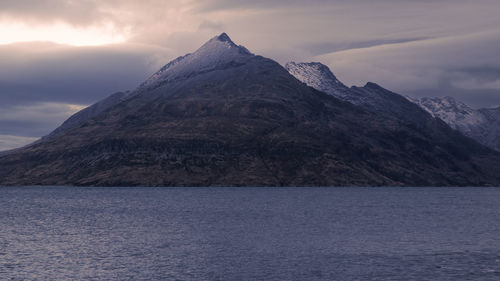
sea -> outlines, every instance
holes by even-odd
[[[308,187],[273,188],[265,187],[195,187],[191,188],[111,187],[0,187],[0,280],[427,280],[500,280],[500,188],[452,187],[443,188],[351,187],[314,188]]]

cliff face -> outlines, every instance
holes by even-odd
[[[341,185],[498,185],[500,181],[499,155],[446,127],[437,133],[401,120],[374,113],[309,87],[296,79],[276,62],[253,54],[232,42],[226,34],[212,39],[194,53],[177,59],[163,68],[126,97],[84,122],[68,128],[56,136],[0,157],[0,185],[100,185],[104,186],[131,185],[175,186],[252,185],[279,186],[286,185],[324,186]]]

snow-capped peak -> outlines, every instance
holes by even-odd
[[[225,42],[229,42],[233,44],[234,44],[228,35],[224,32],[219,35],[220,36],[214,37],[216,38],[220,41]]]
[[[285,66],[289,73],[299,80],[316,89],[323,92],[334,95],[338,95],[343,96],[347,88],[343,83],[339,81],[326,65],[318,62],[300,63],[292,62],[288,62]]]
[[[177,58],[166,65],[144,82],[139,88],[139,90],[145,88],[151,89],[173,82],[178,82],[195,76],[200,74],[223,69],[240,65],[244,63],[250,58],[255,56],[244,47],[236,45],[225,32],[214,37],[208,41],[193,53],[182,56]]]
[[[194,51],[193,55],[198,55],[198,56],[202,55],[207,56],[217,57],[221,60],[221,57],[231,57],[237,54],[244,55],[252,55],[245,47],[236,45],[225,32],[219,35],[214,37],[208,41],[203,45],[195,52]]]

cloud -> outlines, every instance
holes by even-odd
[[[58,102],[80,104],[90,104],[102,98],[115,92],[133,89],[149,75],[159,68],[173,57],[170,50],[156,47],[131,44],[114,45],[110,46],[77,48],[47,43],[25,43],[0,46],[0,60],[2,64],[0,71],[0,105],[39,102]]]
[[[45,25],[35,26],[24,23],[14,22],[0,22],[0,34],[3,34],[0,38],[0,45],[22,42],[45,41],[76,46],[92,46],[117,43],[123,43],[128,36],[126,30],[118,32],[112,24],[108,24],[96,26],[90,26],[82,28],[76,28],[64,23],[58,23],[50,25]]]
[[[467,89],[475,90],[476,89],[491,89],[500,90],[500,79],[498,79],[491,81],[482,81],[479,79],[475,79],[467,78],[466,80],[458,81],[457,81],[453,84],[460,88]]]
[[[0,106],[0,135],[15,135],[25,137],[40,137],[49,133],[70,116],[86,106],[74,104],[36,102],[36,103],[13,106]]]
[[[221,31],[220,30],[225,30],[225,25],[219,22],[217,22],[209,20],[205,20],[201,22],[198,28],[200,30]]]
[[[23,137],[8,135],[1,135],[0,133],[0,152],[16,148],[18,148],[31,143],[37,140],[39,138]]]
[[[1,1],[0,6],[0,14],[3,18],[14,19],[22,18],[25,21],[38,23],[43,22],[65,21],[66,22],[79,25],[86,24],[102,19],[106,15],[101,10],[99,5],[96,5],[96,1],[88,0],[71,1],[51,0],[17,0],[15,1]]]
[[[500,63],[492,67],[471,67],[450,71],[450,75],[453,75],[455,79],[451,82],[454,87],[463,89],[472,90],[500,90]]]
[[[21,25],[32,31],[47,30],[48,37],[37,32],[14,35],[2,31],[3,43],[31,39],[53,41],[58,25],[68,27],[69,37],[82,38],[81,34],[93,34],[96,30],[107,39],[112,35],[125,43],[104,46],[86,47],[74,47],[48,43],[23,43],[0,45],[0,113],[0,134],[21,137],[34,137],[44,135],[69,116],[66,105],[88,105],[115,92],[132,89],[152,73],[173,58],[193,51],[210,38],[223,31],[227,32],[236,43],[244,45],[253,52],[284,63],[290,60],[301,61],[321,61],[328,64],[339,78],[350,84],[362,84],[370,80],[403,94],[424,95],[453,95],[478,106],[500,104],[498,89],[500,73],[499,48],[500,2],[496,0],[315,0],[308,1],[294,0],[202,0],[84,0],[78,1],[56,0],[18,0],[14,1],[0,1],[0,26]],[[45,112],[43,107],[48,105],[52,113]],[[116,41],[98,40],[99,44]],[[72,40],[55,41],[66,44]]]
[[[61,121],[61,119],[70,114],[73,114],[78,111],[86,107],[87,106],[74,104],[54,103],[36,103],[28,105],[21,105],[8,108],[10,109],[5,109],[0,112],[0,120],[13,120],[26,121],[33,120],[34,118],[45,117],[40,120],[49,121]]]
[[[184,0],[146,0],[142,1],[128,0],[85,0],[77,1],[55,0],[0,1],[0,24],[1,19],[35,25],[50,25],[61,22],[77,26],[85,30],[104,29],[112,25],[116,38],[125,38],[130,42],[160,45],[166,47],[172,47],[171,40],[182,37],[178,34],[196,34],[199,39],[209,38],[216,32],[227,31],[234,37],[242,37],[241,43],[246,44],[257,52],[261,51],[263,55],[274,54],[276,49],[296,49],[289,54],[301,53],[306,56],[364,45],[378,44],[386,42],[453,35],[498,27],[499,22],[496,11],[500,8],[500,3],[495,0],[439,0],[435,1],[385,0],[257,0],[253,1],[233,0],[208,0],[204,1]],[[187,50],[173,49],[178,54]],[[173,44],[179,46],[187,44]],[[189,48],[195,48],[194,44]]]
[[[136,44],[128,44],[94,47],[71,47],[57,44],[37,42],[33,43],[23,43],[0,46],[0,60],[3,64],[0,68],[0,136],[0,149],[8,149],[21,146],[37,138],[48,134],[75,112],[82,108],[119,91],[131,90],[172,58],[172,52],[166,48]]]
[[[316,57],[315,59],[326,62],[338,75],[340,79],[350,84],[361,85],[369,81],[374,81],[395,91],[403,93],[417,93],[421,95],[424,88],[429,96],[441,96],[443,91],[449,94],[452,90],[473,90],[498,89],[497,84],[500,72],[500,55],[498,51],[500,47],[500,30],[455,36],[370,47],[337,52]],[[475,104],[479,106],[490,106],[492,101],[488,99],[483,102],[476,96]],[[500,90],[493,104],[500,104]],[[463,94],[467,91],[459,91]]]
[[[328,41],[322,42],[316,42],[303,44],[303,49],[309,51],[313,56],[317,56],[325,54],[354,49],[366,48],[378,46],[411,42],[430,39],[431,38],[425,37],[419,37],[415,38],[399,38],[377,39],[365,41],[342,42],[342,43]]]

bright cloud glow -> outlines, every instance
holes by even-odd
[[[0,113],[0,120],[33,120],[37,118],[41,118],[44,120],[53,120],[61,122],[67,118],[71,115],[87,107],[83,105],[71,104],[60,103],[46,102],[42,102],[29,105],[25,105],[15,106],[9,110],[5,110]]]
[[[0,22],[0,44],[8,44],[20,42],[41,41],[45,41],[75,46],[93,46],[125,42],[128,36],[127,32],[118,32],[112,24],[108,24],[100,26],[75,27],[64,23],[57,23],[49,25],[39,25],[33,26],[18,22]]]
[[[35,141],[40,138],[29,137],[25,137],[8,135],[1,135],[0,133],[0,152],[16,148],[18,148],[31,143]]]

